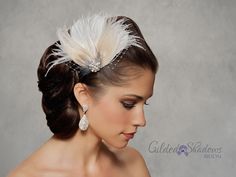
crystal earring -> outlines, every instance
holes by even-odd
[[[82,107],[83,111],[83,115],[79,122],[79,127],[82,131],[86,131],[88,128],[89,123],[87,118],[86,113],[88,109],[88,105],[83,105]]]

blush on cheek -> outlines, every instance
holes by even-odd
[[[104,121],[106,121],[108,126],[113,124],[116,125],[122,125],[126,123],[127,121],[127,117],[126,113],[118,101],[112,101],[114,102],[108,101],[110,102],[103,102],[100,107],[100,112],[102,115]]]

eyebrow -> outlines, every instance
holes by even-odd
[[[138,95],[132,94],[127,94],[123,96],[129,96],[137,98],[139,100],[144,100],[144,97]],[[149,99],[152,95],[152,94],[148,97]]]

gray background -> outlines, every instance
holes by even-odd
[[[125,15],[134,19],[140,27],[147,41],[159,59],[160,68],[156,82],[154,95],[150,101],[151,105],[146,108],[147,120],[147,126],[141,129],[131,144],[141,151],[146,161],[152,177],[201,177],[230,177],[235,176],[236,138],[235,121],[236,113],[236,34],[236,0],[135,0],[103,1],[93,0],[89,1],[73,0],[0,0],[0,119],[0,176],[4,176],[13,168],[47,140],[51,135],[47,127],[40,103],[41,96],[37,88],[36,70],[41,56],[46,47],[56,40],[56,29],[64,25],[69,25],[80,16],[95,12],[104,11],[114,15]],[[187,157],[183,155],[179,156],[175,153],[152,153],[148,150],[149,144],[153,140],[174,146],[191,142],[201,142],[203,146],[222,147],[222,152],[210,158],[204,158],[204,153],[191,153]]]

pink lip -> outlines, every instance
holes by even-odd
[[[128,140],[133,138],[135,133],[135,132],[131,133],[123,133],[123,134],[126,138]]]

